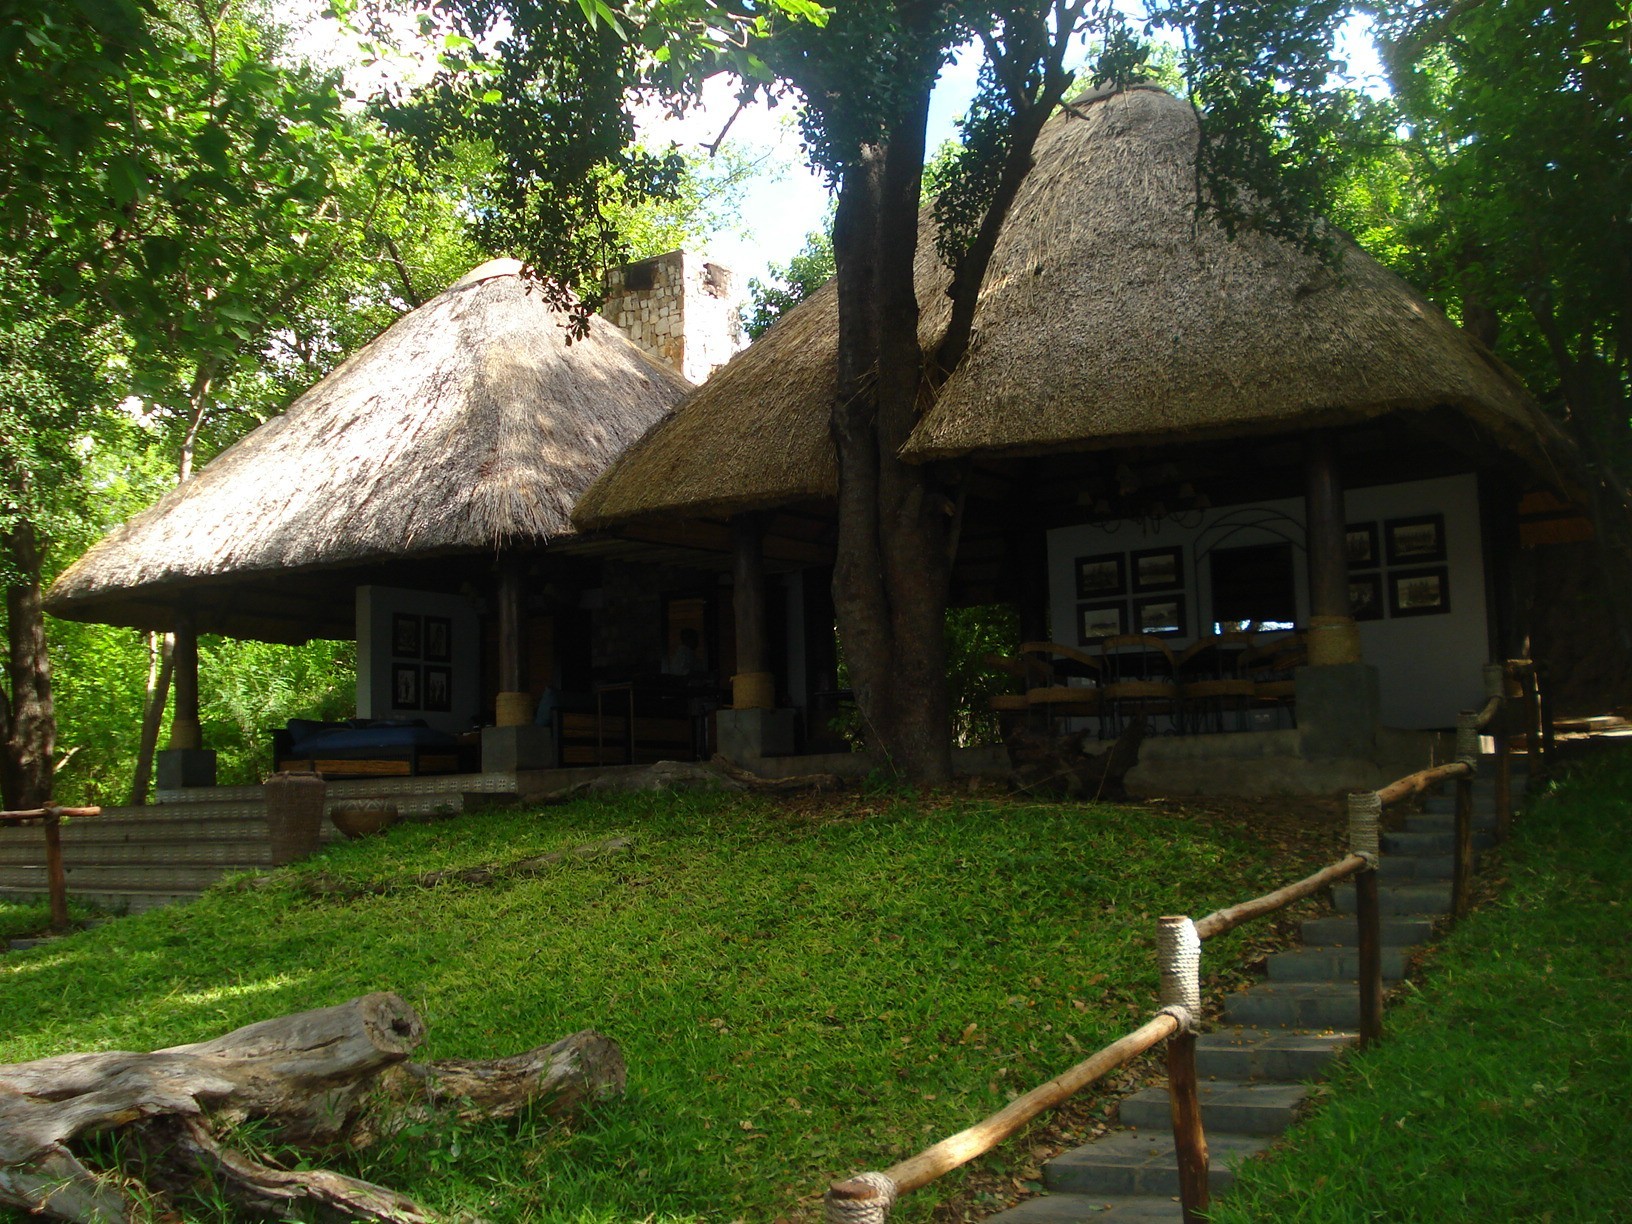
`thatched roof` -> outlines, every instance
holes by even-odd
[[[514,260],[497,260],[473,271],[441,295],[405,316],[267,422],[88,551],[51,588],[47,606],[56,614],[100,620],[123,599],[164,597],[196,583],[248,575],[401,560],[412,556],[536,545],[570,532],[569,508],[607,464],[667,412],[690,385],[636,348],[614,325],[595,317],[585,338],[569,344],[562,317],[529,288]]]
[[[1348,241],[1337,273],[1287,244],[1252,232],[1231,240],[1212,221],[1194,219],[1196,116],[1188,103],[1152,86],[1080,102],[1083,117],[1063,112],[1047,124],[988,271],[971,350],[903,448],[904,458],[922,461],[979,453],[1019,455],[1178,442],[1351,423],[1400,411],[1450,407],[1467,415],[1511,449],[1534,459],[1541,422],[1522,385],[1414,290]],[[608,470],[573,511],[581,527],[602,527],[677,511],[703,516],[834,495],[837,479],[827,422],[834,381],[836,298],[830,286],[785,317]],[[947,318],[947,273],[936,258],[927,213],[917,263],[923,339],[932,343]]]

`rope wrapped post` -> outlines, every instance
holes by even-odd
[[[824,1196],[824,1224],[886,1224],[898,1194],[896,1183],[886,1173],[868,1172],[841,1182],[833,1182]]]
[[[1158,919],[1158,951],[1160,974],[1160,1000],[1165,1011],[1183,1015],[1180,1027],[1167,1042],[1167,1064],[1171,1112],[1184,1224],[1201,1224],[1209,1207],[1209,1154],[1201,1116],[1195,1049],[1201,1009],[1200,976],[1201,942],[1194,923],[1188,916],[1165,916]]]
[[[1351,854],[1365,857],[1369,866],[1355,875],[1360,1029],[1360,1047],[1367,1048],[1382,1036],[1383,990],[1381,951],[1380,908],[1378,892],[1382,802],[1377,791],[1351,792],[1347,799]]]

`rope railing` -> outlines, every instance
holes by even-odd
[[[1157,936],[1161,1010],[1137,1029],[1117,1039],[1061,1075],[1018,1098],[990,1117],[887,1169],[831,1183],[824,1200],[827,1224],[885,1224],[897,1198],[986,1153],[1038,1116],[1165,1040],[1168,1082],[1184,1224],[1203,1224],[1208,1207],[1208,1151],[1200,1110],[1194,1050],[1201,1019],[1200,960],[1202,942],[1281,909],[1346,879],[1354,879],[1356,904],[1360,1047],[1366,1048],[1381,1038],[1383,1005],[1381,914],[1378,887],[1383,810],[1450,780],[1456,787],[1456,849],[1453,882],[1453,915],[1466,913],[1472,870],[1472,784],[1484,731],[1494,735],[1498,768],[1495,799],[1498,835],[1504,838],[1510,817],[1508,708],[1514,698],[1522,698],[1533,761],[1538,749],[1545,768],[1553,738],[1536,666],[1527,659],[1489,665],[1485,670],[1486,704],[1481,710],[1462,713],[1457,720],[1456,760],[1411,774],[1377,790],[1354,792],[1347,796],[1349,854],[1298,881],[1191,921],[1186,915],[1159,918]]]
[[[13,826],[43,825],[46,856],[46,868],[51,930],[59,933],[68,929],[69,917],[65,869],[62,852],[60,828],[62,818],[98,816],[101,812],[101,807],[73,807],[47,806],[40,808],[0,812],[0,825]]]

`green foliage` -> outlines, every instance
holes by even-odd
[[[786,264],[770,264],[767,282],[752,277],[749,282],[750,312],[743,328],[751,339],[758,339],[777,319],[814,293],[834,276],[833,213],[830,209],[824,229],[808,233],[802,247]]]
[[[1632,1002],[1632,955],[1625,938],[1625,907],[1632,892],[1632,850],[1625,835],[1626,800],[1632,770],[1619,752],[1528,807],[1506,854],[1504,892],[1455,928],[1420,987],[1389,1012],[1389,1040],[1340,1064],[1324,1107],[1289,1135],[1273,1160],[1244,1165],[1230,1194],[1215,1205],[1213,1218],[1223,1224],[1292,1219],[1320,1224],[1377,1219],[1416,1220],[1516,1219],[1590,1221],[1617,1218],[1632,1192],[1632,1175],[1623,1159],[1626,1101],[1632,1090],[1632,1033],[1623,1020]]]
[[[1012,604],[990,605],[949,609],[946,622],[948,670],[954,742],[962,746],[1001,743],[998,721],[990,706],[991,696],[1011,690],[1012,680],[988,667],[984,661],[987,655],[1015,656],[1020,644],[1018,614]]]
[[[428,1022],[428,1057],[497,1057],[591,1026],[619,1040],[629,1064],[628,1095],[567,1126],[534,1114],[507,1126],[432,1126],[362,1156],[361,1175],[416,1196],[440,1213],[509,1221],[775,1219],[840,1173],[890,1162],[978,1119],[1139,1022],[1157,1008],[1152,938],[1156,914],[1206,911],[1305,871],[1266,840],[1169,810],[859,797],[825,809],[787,808],[755,798],[667,795],[474,815],[330,848],[263,891],[218,890],[194,905],[137,916],[0,963],[0,1061],[85,1049],[147,1049],[207,1038],[242,1024],[383,989],[398,990]],[[311,901],[297,884],[317,871],[368,882],[567,849],[617,835],[633,836],[636,852],[619,858],[567,859],[551,875],[490,887],[415,888],[347,902]],[[903,1200],[897,1218],[922,1222],[966,1182],[959,1173]],[[1016,1172],[1027,1159],[1023,1137],[983,1164]],[[1209,966],[1230,966],[1242,947],[1233,937],[1209,945]]]
[[[1632,276],[1632,114],[1632,54],[1626,5],[1606,0],[1558,6],[1527,1],[1439,8],[1404,4],[1385,5],[1386,56],[1404,129],[1405,187],[1382,226],[1384,250],[1397,249],[1422,284],[1453,309],[1488,310],[1500,324],[1498,349],[1571,426],[1594,462],[1632,475],[1632,302],[1624,291]]]
[[[355,715],[355,642],[314,641],[298,647],[206,637],[200,642],[201,718],[204,741],[218,753],[218,780],[221,785],[254,785],[271,769],[271,732],[294,717],[335,721]]]

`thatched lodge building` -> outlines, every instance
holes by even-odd
[[[1090,96],[1048,123],[991,265],[970,350],[902,448],[909,462],[941,465],[958,511],[954,601],[1018,603],[1023,637],[1089,649],[1113,634],[1157,635],[1176,652],[1221,625],[1306,630],[1310,664],[1296,675],[1296,725],[1267,736],[1166,737],[1146,749],[1150,763],[1169,758],[1169,784],[1269,789],[1311,760],[1348,762],[1352,769],[1303,771],[1311,787],[1366,781],[1393,751],[1418,752],[1423,741],[1387,731],[1444,728],[1484,698],[1484,663],[1518,653],[1524,630],[1511,597],[1521,496],[1561,485],[1558,437],[1513,374],[1416,291],[1340,235],[1336,267],[1259,232],[1230,237],[1195,209],[1197,118],[1190,104],[1152,86]],[[781,701],[811,712],[831,678],[831,652],[810,629],[831,624],[827,568],[784,561],[791,549],[830,548],[837,474],[827,415],[835,391],[836,295],[830,284],[788,314],[616,460],[572,512],[580,531],[712,548],[736,534],[739,573],[765,565],[778,608],[769,632]],[[926,344],[946,322],[948,276],[926,228],[917,271]],[[1197,741],[1223,745],[1206,761]]]
[[[704,378],[738,346],[728,272],[678,252],[637,265],[610,287],[609,309],[642,332],[650,352],[599,315],[576,341],[511,259],[489,262],[403,317],[295,401],[88,551],[51,588],[46,605],[55,616],[176,633],[175,719],[169,751],[160,758],[160,789],[211,782],[214,758],[199,742],[197,639],[202,632],[285,643],[355,638],[358,648],[357,714],[363,722],[423,722],[425,733],[372,753],[366,732],[332,755],[361,771],[401,772],[450,764],[448,737],[497,722],[528,727],[539,695],[553,687],[589,689],[596,674],[659,669],[660,609],[650,581],[626,579],[612,601],[625,613],[622,639],[596,621],[607,600],[601,559],[574,551],[569,508],[612,459],[668,413],[691,386],[680,369]],[[661,550],[624,546],[637,562]],[[512,742],[499,753],[514,765],[518,746]]]

